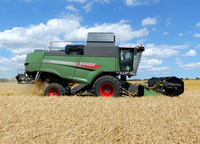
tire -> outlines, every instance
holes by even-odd
[[[93,92],[95,96],[110,97],[115,97],[120,96],[121,90],[120,83],[118,79],[112,76],[103,76],[99,78],[98,78],[93,85]]]
[[[65,94],[65,90],[64,90],[63,86],[57,83],[51,83],[53,84],[49,84],[46,88],[44,92],[44,96],[51,96],[55,97],[62,96]]]

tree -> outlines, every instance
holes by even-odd
[[[0,78],[0,82],[9,82],[9,80],[4,78]]]

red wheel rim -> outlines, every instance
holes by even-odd
[[[49,90],[48,95],[49,96],[58,97],[59,95],[59,93],[57,89],[53,88]]]
[[[103,84],[100,88],[100,92],[101,96],[106,97],[112,97],[113,96],[115,91],[113,85],[109,84],[110,83],[107,83]]]

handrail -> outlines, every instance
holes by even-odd
[[[64,43],[62,42],[66,43],[64,42],[72,44],[74,43],[80,43],[84,45],[86,43],[83,41],[52,41],[50,42],[49,43],[49,44],[47,48],[47,51],[51,50],[51,48],[63,48],[61,47],[57,47],[59,46],[54,47],[52,46],[54,42],[55,43]],[[76,44],[74,44],[74,45],[75,45]]]

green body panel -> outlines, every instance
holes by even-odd
[[[117,57],[115,60],[116,66],[115,64],[116,71],[120,72],[118,71],[120,71],[120,67],[119,60]]]
[[[46,51],[43,51],[39,52],[29,53],[26,58],[25,63],[25,64],[29,64],[25,66],[25,70],[30,72],[39,71],[41,63],[41,62],[43,59],[45,52]]]
[[[36,71],[52,73],[56,75],[63,79],[70,80],[82,83],[89,84],[90,84],[93,79],[96,76],[101,72],[104,71],[108,72],[112,71],[119,71],[119,62],[117,58],[101,57],[94,57],[74,56],[45,56],[45,52],[44,51],[40,52],[36,52],[28,54],[25,63],[30,63],[24,67],[27,72],[38,72]],[[95,69],[96,68],[90,68],[79,65],[81,63],[86,63],[98,65],[99,67]]]
[[[73,76],[77,66],[73,65],[68,65],[52,63],[46,63],[42,62],[40,69],[41,72],[46,72],[50,73],[55,74],[60,77],[68,80],[73,80]],[[80,58],[80,56],[44,56],[44,59],[47,60],[53,60],[67,62],[73,62],[78,63],[78,62]]]
[[[90,84],[94,77],[98,74],[103,71],[116,71],[116,58],[99,57],[81,57],[79,63],[83,62],[88,63],[93,63],[97,65],[100,65],[100,67],[96,69],[87,68],[78,66],[75,71],[75,73],[73,79],[75,81],[77,81],[83,83]]]
[[[124,69],[123,72],[121,69],[120,64],[120,62],[122,66],[128,67],[130,68],[129,64],[131,64],[130,61],[132,58],[129,56],[133,55],[133,50],[129,51],[127,51],[127,47],[124,51],[125,55],[118,57],[119,56],[114,57],[111,55],[110,57],[106,56],[99,56],[93,57],[89,55],[86,56],[82,55],[66,55],[65,51],[63,53],[59,51],[49,51],[41,51],[30,53],[27,56],[25,63],[25,68],[26,72],[45,72],[49,73],[54,74],[65,80],[69,80],[86,84],[90,84],[94,78],[103,72],[121,72],[121,71],[126,75],[126,74],[130,73],[129,69]],[[130,69],[132,72],[132,74],[136,74],[133,69]],[[122,52],[122,47],[121,50]]]

